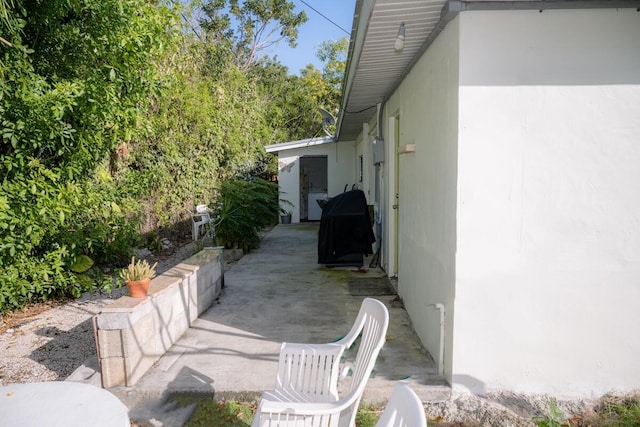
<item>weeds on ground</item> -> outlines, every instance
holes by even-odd
[[[549,411],[545,416],[536,418],[532,421],[539,427],[640,427],[640,393],[637,394],[623,397],[615,396],[605,396],[594,406],[593,410],[588,413],[567,418],[557,405],[555,399],[549,399]],[[255,404],[243,403],[234,401],[218,402],[211,399],[199,400],[195,410],[185,427],[206,427],[210,426],[227,427],[246,427],[251,425],[256,408]],[[356,427],[374,427],[383,409],[369,406],[361,406],[358,411],[356,418]],[[450,423],[440,419],[430,419],[427,425],[437,427],[478,427],[479,423],[475,421]]]
[[[208,399],[199,401],[193,414],[184,427],[208,427],[212,426],[223,427],[243,427],[250,426],[252,422],[256,408],[254,404],[235,402],[237,401],[224,401],[218,402],[211,399]],[[372,407],[364,406],[359,408],[356,418],[356,427],[374,427],[379,417],[381,411]]]
[[[233,401],[219,402],[210,399],[199,402],[193,414],[184,427],[207,427],[211,426],[230,427],[243,427],[250,426],[254,416],[255,406],[250,404]]]
[[[565,421],[565,415],[558,407],[555,399],[551,398],[549,401],[549,412],[543,417],[538,417],[534,418],[533,422],[539,427],[565,427],[569,425]]]
[[[542,417],[533,420],[536,425],[540,427],[640,427],[640,393],[623,397],[611,395],[604,396],[588,413],[578,415],[568,418],[557,406],[555,399],[550,399],[549,406],[549,413]]]
[[[583,416],[572,419],[570,426],[575,427],[640,427],[640,393],[624,396],[618,396],[610,395],[604,396],[594,408],[592,412]]]
[[[382,409],[370,406],[359,406],[355,421],[356,427],[375,427],[378,420],[382,411]]]

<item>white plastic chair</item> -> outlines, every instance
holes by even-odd
[[[281,348],[275,389],[264,392],[253,422],[252,427],[279,426],[348,427],[353,426],[358,406],[368,379],[373,369],[377,357],[384,343],[389,320],[388,311],[385,305],[376,299],[366,298],[350,331],[345,337],[334,343],[322,344],[309,344],[283,343]],[[341,357],[346,349],[350,347],[358,337],[361,337],[352,369],[352,378],[349,390],[346,396],[339,398],[337,388]]]
[[[208,223],[209,227],[213,227],[213,222],[210,216],[209,209],[206,205],[196,205],[196,213],[192,213],[191,215],[193,227],[193,231],[192,232],[194,241],[197,241],[200,235],[200,231],[201,227],[205,230]]]
[[[400,381],[396,385],[382,415],[376,424],[376,427],[426,427],[427,423],[424,408],[422,402],[412,389],[404,382]]]

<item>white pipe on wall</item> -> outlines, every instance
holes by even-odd
[[[433,307],[439,311],[440,315],[440,337],[437,366],[438,364],[438,375],[444,376],[444,350],[445,328],[445,307],[443,303],[437,303],[435,304],[430,304],[429,307]]]

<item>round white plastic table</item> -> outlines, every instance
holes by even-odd
[[[104,427],[130,427],[127,407],[115,396],[106,390],[92,385],[68,381],[44,382],[17,384],[0,387],[0,427],[64,426],[69,427],[81,426]]]

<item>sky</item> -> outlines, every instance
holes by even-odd
[[[322,65],[316,56],[316,52],[322,42],[329,40],[337,40],[343,37],[349,38],[349,35],[342,30],[351,31],[355,4],[355,0],[300,0],[290,0],[296,5],[295,9],[296,13],[303,9],[307,15],[308,21],[299,27],[299,31],[296,48],[290,48],[286,42],[280,42],[277,47],[271,49],[271,56],[276,55],[279,62],[288,67],[291,74],[298,74],[301,69],[305,68],[307,64],[312,63],[317,69],[322,69]],[[315,9],[327,18],[337,24],[341,29],[313,10]]]

